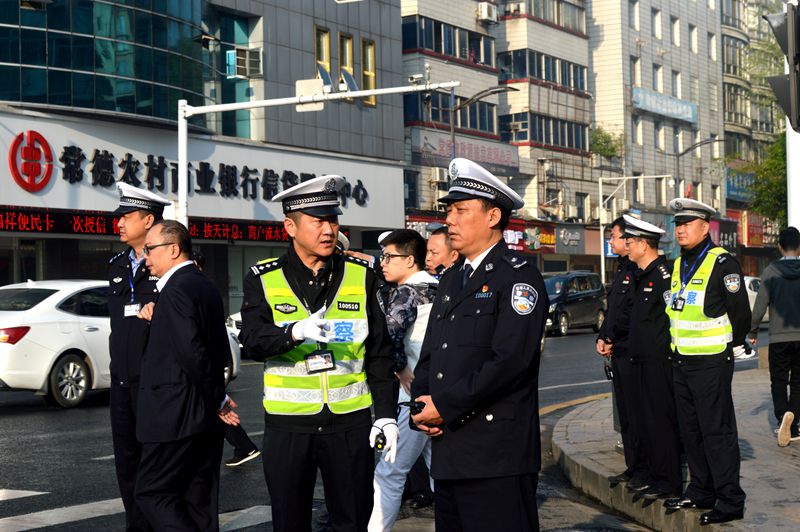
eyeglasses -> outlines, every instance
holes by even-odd
[[[396,254],[386,253],[380,255],[379,258],[380,263],[386,263],[390,262],[391,259],[395,257],[407,257],[411,255],[405,254]]]
[[[144,255],[149,255],[152,250],[159,247],[176,244],[174,243],[169,242],[165,242],[163,243],[152,245],[144,245],[143,247],[143,251]]]

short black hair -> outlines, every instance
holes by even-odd
[[[611,228],[612,230],[615,226],[619,228],[621,233],[625,234],[624,233],[626,229],[626,223],[624,218],[622,217],[617,217],[611,224]]]
[[[785,251],[795,251],[800,249],[800,231],[794,227],[788,227],[779,232],[779,246]]]
[[[498,225],[500,231],[504,231],[507,227],[510,221],[511,213],[510,211],[496,203],[488,199],[484,198],[476,198],[481,202],[483,206],[483,210],[487,211],[493,208],[498,208],[501,213],[501,218]]]
[[[432,232],[431,231],[430,237],[439,235],[443,235],[445,244],[449,248],[447,249],[452,249],[451,241],[450,240],[448,228],[446,225],[442,227],[438,228]]]
[[[154,223],[152,227],[161,226],[161,232],[166,241],[177,244],[182,254],[188,257],[192,257],[192,246],[190,233],[186,227],[181,223],[175,220],[163,220],[163,219]]]
[[[628,238],[630,238],[644,241],[651,249],[658,250],[659,248],[659,243],[660,239],[649,237],[637,236],[633,236]]]
[[[191,254],[192,259],[200,269],[204,268],[206,262],[206,258],[201,252],[197,250],[193,250]]]
[[[394,245],[399,253],[409,255],[413,257],[416,264],[421,270],[425,267],[426,243],[423,237],[416,231],[408,229],[398,229],[391,232],[380,244],[384,247],[390,245]]]

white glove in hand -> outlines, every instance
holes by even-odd
[[[327,307],[324,306],[307,318],[297,322],[293,325],[291,331],[293,338],[297,341],[302,341],[307,339],[322,343],[327,343],[329,339],[326,336],[326,332],[331,331],[331,326],[328,320],[322,317]]]
[[[753,358],[756,354],[756,350],[752,350],[748,354],[744,345],[739,346],[733,347],[733,354],[734,358],[739,359],[746,359]]]
[[[391,463],[395,462],[397,450],[398,430],[396,420],[392,418],[380,418],[375,421],[370,432],[369,439],[369,443],[371,447],[375,448],[377,437],[382,431],[386,441],[382,450],[384,456],[384,460]]]

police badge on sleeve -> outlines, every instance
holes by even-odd
[[[538,293],[531,285],[524,283],[518,283],[513,286],[512,293],[512,308],[520,315],[529,315],[534,309],[538,299]]]
[[[729,274],[724,277],[724,283],[727,290],[732,293],[736,293],[739,291],[741,283],[740,274]]]

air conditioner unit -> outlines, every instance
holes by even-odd
[[[226,72],[228,80],[236,78],[243,79],[255,77],[259,77],[262,75],[261,48],[251,48],[237,47],[226,52]]]
[[[433,181],[438,184],[447,183],[449,179],[448,169],[444,168],[440,168],[436,167],[438,168],[433,168],[432,177]]]
[[[509,125],[509,130],[512,131],[519,131],[524,128],[524,123],[522,122],[510,122]]]
[[[480,2],[478,5],[478,20],[482,22],[493,23],[497,23],[498,21],[497,6],[491,3],[487,2]]]
[[[573,205],[565,205],[564,208],[564,217],[567,219],[572,218],[576,218],[578,214],[578,211],[577,206]]]
[[[601,215],[601,209],[599,206],[595,206],[591,208],[591,219],[597,220],[600,219]]]
[[[630,202],[628,199],[624,198],[615,198],[615,206],[618,211],[624,211],[630,209]]]

